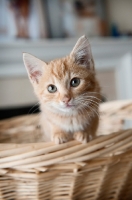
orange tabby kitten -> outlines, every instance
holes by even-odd
[[[27,53],[23,54],[24,63],[26,67],[30,80],[33,85],[36,94],[40,102],[41,110],[41,124],[43,132],[44,140],[48,141],[52,140],[57,144],[66,142],[74,138],[75,139],[83,143],[87,142],[95,135],[98,125],[99,117],[98,112],[98,108],[100,100],[100,88],[95,76],[94,63],[89,42],[85,36],[82,36],[77,42],[71,53],[67,56],[63,58],[54,60],[48,63],[46,63],[31,55]]]

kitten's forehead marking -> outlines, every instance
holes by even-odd
[[[55,85],[59,87],[62,86],[64,87],[65,85],[66,87],[70,78],[70,73],[68,69],[68,67],[69,66],[65,65],[64,60],[60,59],[60,60],[51,61],[50,63],[51,71],[51,79],[50,79]]]
[[[57,79],[62,80],[68,72],[67,66],[63,63],[63,60],[59,59],[60,60],[51,61],[50,65],[51,67],[51,71],[52,75],[54,75]]]
[[[62,92],[66,89],[69,89],[69,84],[70,78],[68,73],[66,73],[64,77],[61,79],[59,79],[55,77],[54,78],[55,85],[56,85],[60,92]]]

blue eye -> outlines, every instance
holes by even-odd
[[[73,78],[70,83],[71,87],[77,87],[80,83],[80,79],[78,78]]]
[[[47,88],[47,90],[51,93],[55,93],[57,91],[57,87],[54,85],[49,85]]]

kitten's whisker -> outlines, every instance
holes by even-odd
[[[91,104],[97,108],[99,108],[99,105],[94,102],[89,101],[91,102],[90,103]],[[89,104],[87,105],[91,106]]]
[[[88,94],[93,93],[94,94],[98,94],[102,97],[106,99],[107,101],[109,100],[105,97],[107,96],[104,96],[104,95],[97,92],[87,92]],[[101,101],[102,101],[102,100],[101,99]]]
[[[90,106],[90,104],[91,104],[97,108],[95,109],[99,108],[99,105],[93,102],[89,101],[89,102],[82,101],[79,103],[84,103],[85,105]]]
[[[88,98],[93,98],[98,100],[101,101],[100,99],[94,96],[88,96]]]
[[[83,103],[83,107],[84,105],[83,110],[85,109],[85,113],[86,111],[87,113],[91,118],[90,119],[93,117],[91,116],[86,108],[87,107],[89,107]],[[91,111],[90,107],[89,110]],[[93,110],[92,113],[93,115]]]
[[[88,94],[84,94],[78,97],[79,98],[81,99],[82,97],[82,99],[87,98],[85,99],[89,98],[98,99],[96,100],[101,101],[98,97],[92,96],[86,95]]]
[[[88,91],[84,93],[85,94],[96,94],[100,95],[100,93],[98,92],[92,92]],[[82,95],[83,95],[83,94],[82,94]]]
[[[83,102],[84,106],[85,106],[95,113],[98,117],[99,119],[99,114],[93,107],[88,105],[84,103]]]
[[[91,119],[91,117],[89,113],[86,109],[87,108],[84,108],[82,109],[81,107],[80,110],[83,115],[84,113],[84,109],[85,109],[86,113],[87,112],[89,119],[90,121]],[[86,118],[88,117],[86,116],[85,116]],[[88,124],[90,123],[88,122],[87,122]]]
[[[89,110],[90,108],[92,112],[93,111],[98,117],[98,119],[99,117],[100,119],[99,114],[95,109],[94,110],[92,106],[89,106]]]
[[[82,94],[83,98],[84,96],[88,98],[89,97],[90,98],[94,98],[100,101],[102,100],[97,97],[93,96],[89,96],[89,95],[85,93],[86,94]]]
[[[89,104],[89,102],[90,102],[96,105],[97,106],[101,105],[97,102],[93,100],[87,98],[86,101],[83,97],[83,99],[79,99],[77,102],[81,103],[82,102]]]
[[[90,103],[88,102],[93,103],[98,106],[101,105],[99,103],[93,100],[89,99],[86,99],[89,101],[85,102],[89,104]]]
[[[35,106],[39,105],[39,102],[38,102],[34,104],[30,109],[27,114],[30,114],[30,112]]]
[[[97,114],[98,118],[100,118],[99,114],[100,113],[91,106],[88,107],[92,107],[90,108],[94,110],[93,111]]]
[[[80,103],[84,106],[81,106],[77,109],[81,110],[81,113],[84,114],[84,109],[87,113],[88,112],[85,106],[84,107],[85,102],[81,101],[81,103],[79,100],[79,104]]]
[[[97,94],[101,95],[100,94],[99,92],[88,92],[90,91],[86,92],[86,93],[91,94],[92,93]]]
[[[31,114],[35,113],[35,111],[39,110],[39,107],[34,110],[33,111]]]
[[[100,93],[98,92],[92,92],[89,91],[84,93],[85,95],[86,93],[89,94],[94,93],[95,94],[99,94],[100,96]]]

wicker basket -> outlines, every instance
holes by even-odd
[[[1,121],[0,126],[0,200],[82,200],[132,200],[132,129],[126,130],[122,130],[124,125],[124,121],[132,119],[132,101],[118,101],[102,104],[101,107],[101,121],[98,134],[103,134],[87,144],[81,144],[76,141],[72,141],[59,145],[55,145],[52,143],[41,143],[39,140],[40,136],[39,117],[36,115],[24,116]],[[112,130],[117,131],[117,132],[111,134],[107,134]],[[23,144],[17,144],[21,142]]]

